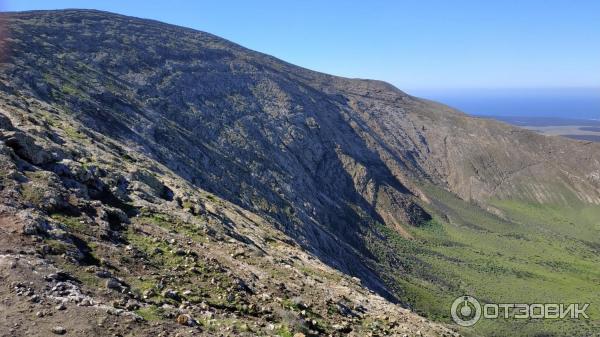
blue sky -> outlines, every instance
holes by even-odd
[[[103,0],[99,1],[1,0],[4,10],[54,9],[65,8],[92,8],[163,21],[210,32],[245,46],[311,69],[343,76],[380,79],[390,82],[405,90],[419,90],[435,88],[528,88],[551,87],[600,87],[600,1],[523,0],[481,1],[446,0],[442,1],[425,0],[403,1],[272,0],[132,1]]]

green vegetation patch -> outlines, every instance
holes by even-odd
[[[476,205],[464,201],[446,191],[430,186],[424,188],[433,204],[424,206],[435,218],[427,224],[417,228],[406,226],[415,240],[405,239],[390,228],[377,224],[365,236],[365,240],[376,258],[376,266],[387,277],[386,281],[404,303],[417,312],[430,318],[450,323],[449,310],[452,302],[458,295],[469,294],[484,302],[509,303],[592,303],[587,311],[591,320],[544,320],[522,321],[505,319],[481,321],[473,327],[462,331],[466,335],[507,336],[518,331],[520,336],[538,336],[542,333],[551,336],[589,335],[593,331],[600,331],[600,294],[597,289],[600,278],[600,207],[580,204],[560,205],[543,205],[515,200],[492,200],[491,205],[502,212],[502,217],[490,213]]]
[[[164,319],[164,310],[161,308],[155,305],[148,305],[150,306],[143,307],[135,311],[136,315],[137,314],[145,320],[149,322],[159,321]]]

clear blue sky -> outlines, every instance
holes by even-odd
[[[65,8],[95,8],[139,17],[150,18],[213,33],[245,46],[311,69],[343,76],[382,79],[408,91],[432,88],[600,87],[600,0],[594,0],[527,0],[467,1],[461,0],[367,1],[339,0],[262,0],[142,1],[104,0],[100,1],[0,0],[4,10],[56,9]]]

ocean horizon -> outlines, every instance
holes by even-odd
[[[425,89],[409,91],[410,94],[442,103],[474,116],[530,117],[551,118],[596,120],[600,120],[600,88],[546,88],[534,89],[530,88],[522,89]]]

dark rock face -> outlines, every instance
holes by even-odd
[[[360,234],[378,221],[405,235],[407,226],[418,226],[432,219],[422,206],[430,197],[419,189],[422,183],[432,183],[452,191],[464,199],[484,204],[488,198],[512,196],[542,202],[554,199],[551,189],[567,186],[576,198],[585,202],[600,204],[600,146],[544,137],[496,122],[470,118],[443,106],[412,97],[383,82],[339,78],[310,71],[249,50],[209,34],[155,22],[93,11],[62,11],[3,14],[11,29],[10,38],[2,42],[2,50],[10,51],[0,73],[3,89],[7,93],[31,97],[64,111],[86,127],[148,155],[194,185],[277,221],[289,235],[332,265],[365,279],[367,284],[385,293],[371,270],[362,261],[370,255]],[[38,166],[57,160],[30,150],[36,145],[15,133],[6,133],[7,143],[20,156]],[[151,176],[140,172],[141,190],[160,194],[165,202],[174,200],[172,189]],[[90,188],[100,199],[105,187]],[[91,137],[83,130],[74,130],[78,137]],[[64,175],[83,175],[71,167]]]
[[[3,76],[11,78],[11,84],[49,103],[64,106],[83,124],[114,139],[138,147],[196,185],[243,206],[264,212],[286,225],[286,229],[307,246],[335,261],[343,261],[348,252],[344,245],[364,251],[358,234],[360,227],[374,221],[383,222],[389,217],[400,223],[418,224],[429,217],[413,200],[413,194],[390,169],[378,152],[388,145],[375,137],[356,110],[381,103],[380,96],[399,102],[412,99],[387,84],[340,79],[299,68],[246,49],[208,34],[154,22],[90,11],[70,11],[61,13],[10,15],[11,42],[4,46],[11,50],[9,63],[4,65]],[[422,170],[409,150],[395,157],[398,166]],[[386,113],[405,114],[401,109],[385,107]],[[166,200],[173,199],[172,193],[167,189],[163,191]],[[360,269],[354,262],[343,269]],[[31,55],[30,50],[39,50],[42,55]],[[32,39],[30,33],[44,38]]]

